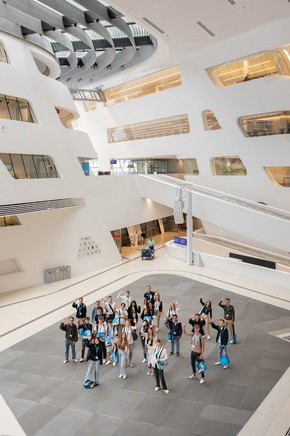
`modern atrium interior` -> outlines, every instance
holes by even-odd
[[[290,0],[36,0],[0,0],[0,241],[0,385],[1,435],[49,435],[208,436],[290,436],[290,291],[289,287],[290,267],[290,109],[288,98],[290,87]],[[88,363],[80,361],[83,338],[76,341],[76,361],[65,359],[65,333],[59,328],[62,319],[77,315],[71,303],[82,296],[90,317],[96,300],[105,301],[110,294],[121,311],[119,293],[126,289],[142,307],[147,284],[160,292],[164,315],[156,330],[157,311],[150,321],[169,356],[164,372],[168,388],[159,390],[144,361],[141,341],[142,318],[138,321],[132,368],[128,362],[126,381],[119,377],[119,365],[100,365],[100,384],[93,389],[83,389]],[[171,302],[178,302],[178,320],[190,332],[189,317],[201,311],[200,296],[212,302],[212,320],[216,325],[226,313],[217,304],[227,296],[235,309],[235,337],[227,347],[230,365],[217,365],[216,331],[211,327],[204,340],[205,384],[190,377],[194,339],[182,334],[179,354],[174,354],[164,321]],[[155,256],[147,248],[151,237],[155,243]]]

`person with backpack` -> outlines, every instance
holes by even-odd
[[[89,336],[89,340],[86,346],[90,349],[89,359],[89,363],[88,368],[83,385],[86,388],[93,388],[99,384],[99,369],[103,362],[102,361],[102,353],[103,355],[102,348],[103,346],[98,337],[94,338],[93,340],[91,336]],[[94,370],[94,376],[95,380],[90,380],[90,377],[93,370]]]
[[[186,332],[186,326],[184,323],[183,328],[183,334],[187,336],[191,336],[191,357],[192,375],[189,376],[188,379],[196,380],[197,378],[196,363],[202,360],[203,360],[203,358],[205,347],[205,342],[204,337],[200,332],[200,328],[199,324],[195,324],[194,327],[194,332],[188,333],[190,332]],[[202,372],[201,375],[200,384],[204,384],[206,382],[204,372]]]

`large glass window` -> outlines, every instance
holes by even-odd
[[[233,60],[229,62],[212,67],[207,70],[214,84],[219,87],[227,86],[267,76],[280,75],[290,75],[290,65],[288,56],[281,51],[275,50],[277,51],[267,51],[261,52],[245,57]]]
[[[33,123],[38,123],[29,102],[23,99],[0,94],[0,118]]]
[[[2,43],[1,41],[0,43],[0,62],[9,63],[9,59]]]
[[[214,114],[211,110],[204,110],[202,113],[204,128],[205,131],[222,129]]]
[[[245,116],[239,118],[238,123],[243,133],[247,137],[266,136],[270,135],[289,134],[290,132],[290,111],[280,111],[278,112],[273,112],[261,114]]]
[[[178,66],[174,66],[164,70],[139,78],[108,89],[104,91],[107,100],[106,105],[111,105],[123,102],[140,97],[162,91],[176,87],[181,85],[181,74]]]
[[[20,223],[17,217],[15,216],[6,216],[4,217],[0,217],[0,227],[5,227],[9,226],[20,225]]]
[[[185,113],[184,115],[181,115],[134,124],[116,127],[107,129],[108,138],[108,142],[111,143],[135,140],[152,138],[157,137],[169,136],[189,133],[190,129],[188,117]]]
[[[153,174],[155,173],[160,174],[183,175],[198,175],[199,172],[196,159],[192,158],[184,159],[178,159],[170,158],[172,159],[160,158],[147,158],[139,159],[111,159],[111,168],[114,175],[143,174]]]
[[[18,179],[24,179],[47,178],[58,178],[59,176],[52,160],[49,156],[43,155],[14,154],[0,153],[0,159],[13,178]]]
[[[271,181],[277,185],[285,187],[290,187],[290,166],[285,166],[277,167],[279,166],[275,167],[264,167],[264,169],[271,180]]]
[[[239,157],[237,156],[227,156],[225,157],[215,157],[211,159],[211,163],[212,171],[213,175],[218,175],[243,176],[247,174],[247,171],[243,163]]]

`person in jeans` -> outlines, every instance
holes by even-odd
[[[84,385],[85,388],[86,386],[91,385],[91,387],[96,387],[99,383],[99,369],[101,364],[102,366],[102,343],[101,343],[99,338],[97,337],[93,340],[91,336],[89,336],[89,340],[87,344],[86,345],[90,350],[89,359],[89,363],[87,371],[83,385]],[[95,380],[94,381],[90,380],[90,376],[93,369],[94,371],[94,376]]]
[[[218,331],[216,338],[216,342],[218,346],[218,352],[219,360],[214,364],[217,365],[221,365],[220,361],[220,357],[222,352],[223,351],[227,357],[227,351],[226,346],[227,348],[229,334],[228,333],[228,329],[226,328],[225,321],[224,319],[220,319],[219,322],[219,326],[214,324],[213,320],[210,320],[210,323],[213,328]],[[224,365],[222,368],[227,369],[229,365]]]
[[[222,297],[220,303],[219,301],[219,306],[223,308],[224,312],[225,327],[228,329],[230,338],[230,343],[233,344],[235,343],[234,338],[233,327],[235,320],[235,311],[234,307],[230,303],[230,298],[228,298]],[[225,304],[223,302],[224,300]]]
[[[187,336],[191,336],[191,357],[192,375],[191,375],[187,378],[190,379],[197,380],[196,367],[196,362],[203,359],[205,344],[204,336],[200,333],[200,326],[197,324],[195,324],[194,329],[194,333],[190,333],[186,332],[186,326],[184,323],[183,328],[183,333]],[[205,382],[205,376],[203,371],[201,374],[200,384],[206,383]]]
[[[131,322],[128,320],[126,320],[125,325],[122,330],[122,332],[125,332],[127,337],[127,340],[129,348],[129,362],[127,358],[127,360],[130,367],[133,367],[133,363],[132,362],[134,346],[133,334],[133,330],[136,330],[136,327],[131,325]]]
[[[121,336],[122,331],[125,325],[126,321],[128,318],[128,312],[126,309],[125,303],[122,302],[121,305],[120,310],[119,308],[116,312],[116,316],[119,317],[120,321],[120,322],[118,326],[118,335]]]
[[[119,378],[123,378],[126,379],[125,363],[128,358],[129,352],[129,347],[127,339],[127,336],[125,331],[123,331],[120,338],[118,340],[118,344],[117,342],[119,360],[120,372]]]
[[[60,329],[64,331],[65,331],[65,357],[64,364],[66,364],[69,360],[68,361],[69,355],[69,349],[71,346],[72,352],[72,358],[74,362],[79,362],[76,358],[76,356],[75,345],[78,340],[78,332],[77,327],[74,323],[74,317],[70,317],[69,322],[67,325],[65,317],[60,324]]]
[[[92,324],[90,323],[90,319],[89,317],[85,317],[85,319],[81,321],[80,325],[79,325],[78,329],[81,330],[82,342],[81,356],[80,363],[84,361],[85,360],[84,358],[86,345],[88,344],[88,337],[92,335]],[[90,332],[89,334],[87,333]]]
[[[174,346],[176,342],[176,355],[179,356],[180,343],[180,339],[182,335],[182,326],[180,322],[178,322],[178,318],[177,315],[173,315],[173,319],[169,321],[170,330],[171,342],[171,350],[170,355],[174,355]]]
[[[81,297],[78,299],[74,299],[74,303],[73,301],[72,306],[73,307],[77,310],[76,315],[77,321],[77,325],[78,327],[82,319],[84,319],[87,315],[87,310],[86,306],[83,302],[83,298]]]
[[[162,340],[158,339],[156,341],[156,345],[154,349],[154,359],[152,365],[154,369],[154,372],[156,383],[155,391],[159,391],[161,389],[160,384],[160,380],[161,382],[163,391],[167,394],[169,394],[170,393],[167,387],[164,375],[164,371],[163,368],[167,361],[167,353],[166,349],[162,346],[161,341]]]

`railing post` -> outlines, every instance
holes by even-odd
[[[192,216],[192,193],[189,188],[187,194],[187,263],[188,265],[192,265]]]

